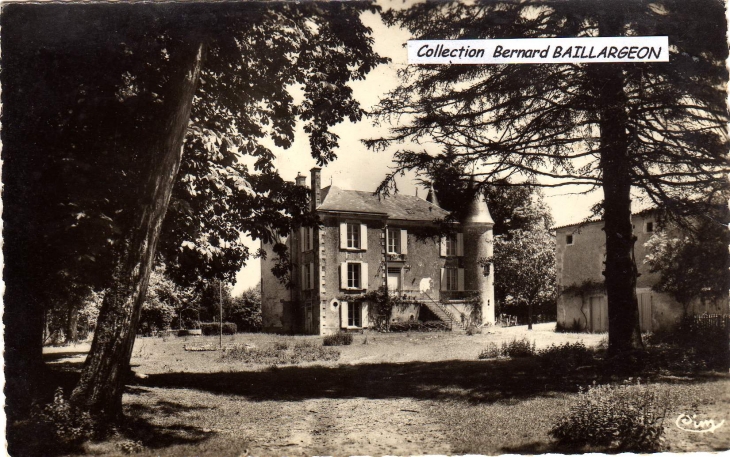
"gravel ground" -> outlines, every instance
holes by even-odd
[[[529,370],[529,362],[506,362],[477,360],[477,355],[488,344],[526,337],[540,348],[565,342],[583,341],[588,347],[601,344],[606,335],[554,333],[554,324],[538,324],[531,332],[522,327],[492,329],[480,335],[445,333],[377,334],[356,335],[352,345],[337,348],[342,352],[338,361],[279,366],[224,362],[217,351],[184,351],[184,347],[218,342],[217,338],[138,338],[131,363],[139,379],[125,394],[124,403],[130,423],[145,446],[142,456],[232,455],[280,456],[285,455],[406,455],[476,453],[486,454],[550,452],[547,432],[555,419],[565,410],[574,391],[543,387]],[[730,383],[726,377],[695,382],[686,404],[703,418],[730,419]],[[667,424],[667,439],[672,451],[716,451],[730,448],[730,423],[713,434],[692,434]],[[241,334],[224,338],[224,345],[245,343],[261,348],[279,341],[319,343],[321,337]],[[83,362],[83,345],[55,352],[56,362]],[[119,448],[112,442],[87,445],[87,455],[119,455]]]

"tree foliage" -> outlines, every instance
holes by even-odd
[[[453,160],[457,160],[457,155],[453,148],[447,148],[444,154],[450,158],[442,162],[433,163],[426,169],[420,171],[422,181],[434,189],[440,207],[450,211],[450,220],[459,221],[463,220],[476,192],[481,192],[487,203],[495,224],[493,228],[495,235],[507,235],[511,230],[541,227],[547,230],[554,224],[549,210],[544,202],[541,190],[537,187],[528,185],[518,186],[513,186],[507,181],[486,185],[481,189],[474,189],[469,187],[470,176],[465,168],[454,165]]]
[[[670,226],[654,234],[646,244],[647,253],[644,262],[649,265],[652,272],[658,272],[661,276],[652,289],[673,295],[677,301],[683,305],[686,312],[691,301],[695,299],[710,300],[726,298],[730,284],[730,273],[728,262],[728,241],[727,226],[718,219],[701,215],[695,221],[695,230],[689,231]]]
[[[528,326],[532,327],[532,312],[535,306],[542,305],[555,306],[556,291],[555,238],[544,228],[537,227],[530,230],[514,230],[509,232],[509,237],[502,237],[495,239],[493,260],[495,272],[495,296],[500,304],[504,306],[525,306],[529,309]]]
[[[19,331],[8,340],[8,378],[21,379],[39,367],[43,310],[74,277],[83,287],[107,291],[101,313],[106,336],[96,338],[84,373],[102,359],[105,366],[126,365],[155,253],[167,264],[169,274],[178,284],[189,285],[210,277],[229,278],[250,255],[239,239],[242,232],[260,239],[288,231],[292,219],[305,218],[304,192],[282,181],[273,166],[274,152],[290,147],[298,121],[309,136],[312,155],[322,164],[334,159],[338,138],[328,130],[344,119],[359,120],[362,113],[347,83],[362,77],[383,60],[372,51],[370,32],[359,20],[361,11],[376,9],[366,3],[320,3],[15,5],[3,9],[3,85],[15,88],[4,92],[3,154],[7,204],[5,213],[6,325]],[[121,398],[118,379],[105,386],[102,373],[98,381],[81,380],[93,392]],[[170,201],[173,209],[159,229]],[[87,397],[78,388],[74,401]],[[120,409],[106,402],[107,413]],[[33,381],[18,387],[32,390]],[[126,370],[112,369],[118,378]],[[177,152],[184,143],[183,160]],[[105,354],[105,347],[120,353]]]
[[[365,141],[368,146],[377,150],[400,144],[409,144],[395,153],[397,165],[380,188],[386,191],[396,174],[408,170],[427,170],[446,164],[471,172],[483,184],[560,186],[577,184],[603,188],[604,200],[600,206],[606,229],[606,281],[609,311],[609,352],[616,353],[641,347],[636,294],[636,269],[631,256],[634,240],[630,221],[632,191],[643,199],[668,208],[677,215],[726,191],[727,153],[725,90],[728,74],[725,64],[728,52],[725,42],[727,27],[722,3],[709,0],[687,2],[675,0],[643,1],[614,0],[607,2],[536,0],[521,2],[427,2],[384,14],[387,23],[407,28],[415,39],[452,39],[668,35],[670,63],[503,65],[414,65],[400,69],[402,83],[383,100],[373,113],[380,122],[393,122],[390,136]],[[433,154],[418,149],[418,143],[433,142],[445,146],[445,153]]]

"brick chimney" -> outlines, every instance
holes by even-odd
[[[295,178],[295,182],[297,186],[306,186],[306,177],[299,172]]]
[[[313,210],[321,204],[321,168],[317,167],[311,168],[311,196],[312,208]]]

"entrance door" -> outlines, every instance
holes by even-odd
[[[591,331],[594,333],[606,332],[608,329],[607,302],[605,296],[595,296],[590,298],[590,309]]]
[[[388,291],[397,291],[401,290],[401,268],[388,268],[388,274],[387,279]]]
[[[652,298],[653,298],[651,293],[643,293],[638,295],[639,308],[640,330],[643,332],[649,332],[653,330],[652,321]]]
[[[312,308],[311,304],[307,304],[305,307],[305,333],[310,334],[314,333],[313,330],[313,323]]]

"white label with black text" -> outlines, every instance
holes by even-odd
[[[627,62],[669,62],[668,36],[655,37],[606,37],[558,38],[490,39],[468,40],[408,40],[408,64],[517,64],[562,63],[604,63]]]

